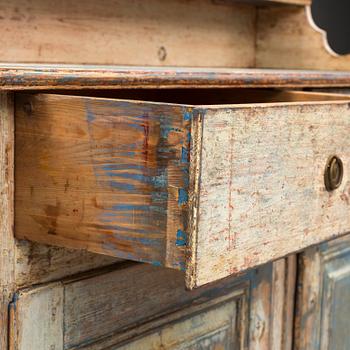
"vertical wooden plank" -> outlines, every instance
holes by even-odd
[[[64,291],[62,283],[56,283],[28,290],[24,290],[18,293],[14,301],[11,305],[11,327],[10,350],[63,350],[63,313]]]
[[[271,337],[271,349],[281,349],[283,334],[283,325],[284,305],[285,301],[284,297],[285,293],[285,283],[286,277],[285,272],[287,263],[285,259],[277,260],[273,265],[272,283],[271,302],[271,315],[270,313],[272,328],[271,326],[270,332],[274,331]]]
[[[283,323],[284,327],[284,331],[282,339],[282,349],[287,350],[291,350],[293,345],[293,340],[295,307],[296,281],[297,283],[297,257],[295,254],[286,258],[287,263],[286,272],[285,289],[284,304]]]
[[[13,108],[13,94],[3,93],[0,96],[0,349],[7,349],[8,321],[8,305],[11,299],[14,288],[14,236],[13,231],[14,211],[13,207],[14,181],[14,177],[13,173],[14,167],[14,131]]]
[[[350,348],[350,339],[348,335],[350,331],[348,317],[350,310],[350,296],[349,292],[350,280],[350,235],[347,235],[342,238],[324,243],[316,247],[311,248],[302,253],[299,260],[298,288],[295,327],[295,337],[294,342],[296,350],[311,350],[318,349],[341,350]]]

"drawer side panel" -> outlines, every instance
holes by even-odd
[[[132,260],[148,262],[156,265],[183,268],[186,231],[188,172],[188,157],[191,111],[185,107],[171,105],[43,94],[39,95],[19,95],[16,102],[16,237],[45,243],[86,250]]]

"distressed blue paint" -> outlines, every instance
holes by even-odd
[[[109,171],[105,173],[105,175],[111,177],[118,177],[127,179],[131,180],[135,180],[146,184],[150,184],[154,186],[156,188],[166,188],[167,186],[167,177],[164,173],[159,176],[148,176],[141,174],[130,173],[120,172],[122,173],[114,172],[109,172]],[[130,188],[133,189],[135,188]]]
[[[150,205],[146,205],[128,204],[116,204],[118,205],[113,205],[110,210],[121,211],[130,211],[133,217],[135,211],[148,212],[146,213],[152,212],[156,212],[164,214],[166,212],[166,208],[161,207],[163,206]]]
[[[189,169],[186,165],[186,167],[182,167],[181,170],[183,174],[183,175],[182,179],[183,177],[184,187],[187,188],[188,188],[189,184]]]
[[[151,193],[151,198],[153,203],[167,203],[168,199],[168,194],[167,192],[163,192],[155,191]]]
[[[173,127],[167,124],[162,124],[160,128],[160,132],[161,136],[163,139],[167,139],[169,135],[169,133],[174,132],[180,132],[181,134],[182,130],[181,129]]]
[[[127,179],[134,180],[142,182],[149,182],[148,179],[149,181],[148,177],[142,174],[129,173],[121,172],[123,173],[113,172],[106,172],[105,175],[112,177],[119,177]]]
[[[152,261],[151,265],[152,264],[154,266],[161,267],[162,265],[163,264],[159,261]]]
[[[133,169],[138,170],[144,171],[145,170],[146,170],[145,166],[141,165],[133,164],[127,164],[123,163],[121,164],[113,163],[111,164],[105,164],[101,166],[101,170],[102,169],[106,171],[121,170]]]
[[[114,181],[110,181],[109,183],[112,188],[124,191],[130,192],[135,190],[135,186],[131,184],[122,183]]]
[[[188,132],[187,135],[187,143],[190,144],[191,140],[191,132]]]
[[[151,206],[147,205],[127,204],[126,204],[118,204],[112,206],[112,210],[121,211],[149,211]]]
[[[178,191],[178,201],[179,205],[180,205],[184,204],[188,202],[188,194],[186,190],[182,188],[181,187]]]
[[[188,163],[189,157],[189,152],[187,148],[183,147],[182,146],[181,162],[184,163]]]
[[[86,102],[86,118],[88,122],[88,123],[92,123],[95,119],[96,117],[94,113],[90,108],[90,104],[88,100]]]
[[[176,246],[186,246],[187,242],[187,236],[185,232],[180,229],[177,230],[176,239]]]
[[[192,117],[192,113],[188,111],[185,111],[183,117],[185,122],[186,121],[190,121]]]
[[[175,262],[173,265],[173,267],[180,270],[181,271],[186,271],[186,266],[185,262]]]

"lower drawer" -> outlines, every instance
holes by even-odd
[[[186,270],[186,286],[193,288],[262,264],[347,232],[350,228],[349,204],[350,188],[350,118],[349,97],[343,96],[300,92],[216,90],[120,91],[111,92],[109,98],[45,94],[19,94],[16,98],[16,205],[15,231],[18,238],[95,252],[172,268]]]

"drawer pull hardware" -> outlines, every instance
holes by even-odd
[[[324,175],[325,183],[325,184],[327,191],[333,191],[338,188],[341,184],[343,177],[343,164],[340,158],[336,156],[333,156],[328,159],[325,171],[325,177]]]

